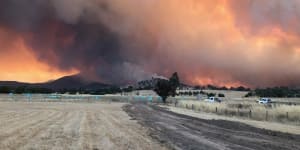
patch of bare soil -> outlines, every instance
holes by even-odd
[[[205,120],[175,113],[154,105],[149,105],[138,103],[124,106],[123,109],[134,119],[138,120],[143,125],[150,128],[151,134],[152,137],[172,148],[176,149],[211,150],[283,150],[295,150],[300,149],[300,136],[291,134],[272,131],[253,127],[242,123],[222,120]]]

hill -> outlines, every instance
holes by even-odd
[[[29,83],[13,81],[0,81],[0,87],[6,87],[5,89],[9,88],[9,89],[13,90],[13,91],[22,87],[22,88],[29,89],[38,89],[36,88],[48,89],[54,91],[60,91],[64,90],[65,91],[74,90],[93,91],[112,88],[113,86],[108,84],[104,84],[99,82],[88,81],[77,75],[72,75],[74,76],[67,76],[60,78],[59,79],[43,83]]]

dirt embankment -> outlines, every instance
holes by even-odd
[[[242,123],[220,120],[208,120],[200,119],[174,113],[157,106],[141,104],[132,104],[124,107],[124,110],[134,119],[138,120],[141,124],[150,128],[152,137],[174,149],[187,149],[210,150],[222,150],[226,149],[241,150],[293,150],[300,149],[300,136],[256,128]]]

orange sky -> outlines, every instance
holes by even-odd
[[[243,85],[248,86],[263,86],[296,85],[300,84],[300,68],[295,66],[300,65],[300,22],[299,18],[300,10],[300,2],[296,0],[285,1],[281,0],[230,0],[157,0],[146,1],[136,0],[77,0],[76,2],[64,0],[51,1],[52,16],[46,19],[53,19],[57,26],[57,30],[51,30],[51,20],[48,28],[42,21],[36,24],[41,30],[35,30],[36,26],[29,22],[21,20],[25,27],[30,26],[26,31],[26,35],[31,33],[42,39],[35,44],[22,42],[27,37],[20,37],[14,32],[2,29],[0,24],[0,80],[13,80],[33,82],[41,82],[58,78],[62,76],[79,73],[80,71],[89,75],[93,73],[100,78],[104,78],[108,81],[120,79],[112,73],[121,72],[132,78],[132,74],[141,75],[155,73],[166,76],[176,71],[179,72],[183,81],[190,84],[213,84],[229,86]],[[112,33],[113,37],[108,45],[115,44],[116,48],[107,49],[106,45],[97,40],[107,39],[100,36],[104,32]],[[72,39],[64,45],[64,38],[71,34]],[[128,72],[122,70],[125,64],[134,71]],[[29,48],[37,45],[44,48],[43,50]],[[39,18],[29,18],[36,15],[30,14],[28,18],[36,22]],[[55,59],[49,58],[49,54],[58,57],[58,64]],[[24,9],[31,9],[32,5],[24,5]],[[56,68],[73,68],[69,70],[60,70]],[[13,24],[19,21],[12,18]],[[51,54],[44,50],[51,49]],[[10,18],[6,20],[10,26]],[[18,30],[18,26],[10,30]],[[91,73],[87,68],[93,68]],[[18,4],[14,11],[18,10]],[[48,16],[44,14],[38,17]],[[71,27],[70,31],[64,31]],[[69,59],[63,59],[71,55]]]
[[[74,69],[69,71],[62,71],[48,65],[39,61],[28,47],[26,47],[22,39],[18,37],[12,39],[15,41],[4,40],[2,39],[13,35],[8,35],[5,31],[0,29],[0,40],[2,40],[0,43],[1,44],[0,66],[1,73],[0,74],[0,80],[7,81],[14,81],[29,82],[33,83],[38,82],[43,82],[59,78],[63,76],[70,75],[78,73],[78,71]]]

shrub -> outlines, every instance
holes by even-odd
[[[213,97],[217,95],[214,93],[208,93],[207,96],[209,97]]]
[[[218,97],[225,97],[225,95],[221,93],[220,94],[219,92]]]

